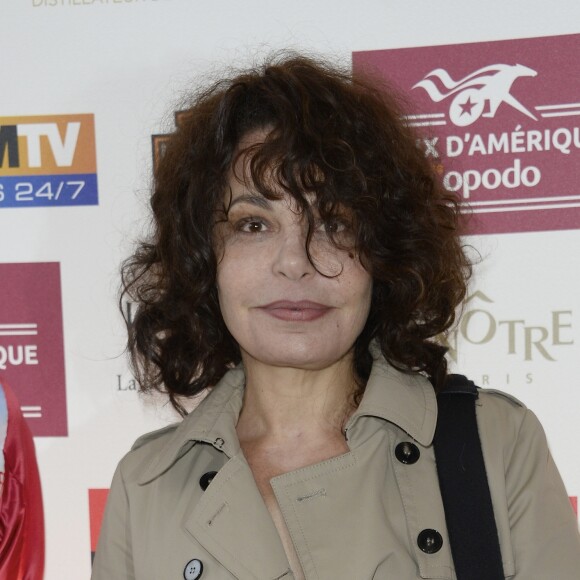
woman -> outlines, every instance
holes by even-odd
[[[198,94],[157,169],[153,199],[154,232],[124,268],[125,291],[140,305],[130,333],[130,348],[142,388],[163,390],[184,415],[184,399],[209,390],[207,397],[180,423],[140,438],[121,463],[114,478],[93,571],[93,580],[214,579],[455,578],[432,445],[437,415],[436,394],[446,381],[445,349],[434,340],[452,325],[456,308],[464,296],[469,267],[460,244],[457,201],[442,189],[401,118],[396,101],[370,83],[308,59],[290,56],[221,82]],[[477,414],[506,578],[573,580],[580,569],[580,545],[574,516],[537,419],[512,397],[491,390],[480,393]],[[410,453],[400,458],[401,442]]]

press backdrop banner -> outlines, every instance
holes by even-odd
[[[577,460],[580,358],[580,4],[574,0],[516,3],[493,0],[483,3],[415,1],[303,2],[152,0],[6,0],[0,10],[0,50],[5,62],[0,103],[0,374],[12,386],[35,436],[45,504],[47,547],[45,580],[76,580],[89,577],[107,493],[115,466],[139,435],[179,419],[162,397],[140,396],[124,355],[125,331],[119,307],[130,320],[134,305],[118,301],[120,264],[148,228],[147,208],[153,165],[185,113],[188,94],[229,67],[241,68],[285,47],[315,54],[386,80],[406,96],[406,121],[418,130],[418,143],[446,186],[464,201],[471,229],[464,241],[477,266],[461,319],[446,339],[451,365],[484,387],[502,389],[519,398],[540,417],[575,510],[580,492],[580,464]]]
[[[580,196],[578,192],[580,169],[578,158],[580,147],[580,76],[577,71],[580,52],[580,35],[562,36],[404,49],[354,52],[354,68],[377,71],[412,99],[414,107],[407,117],[409,124],[424,134],[423,145],[426,156],[434,162],[442,175],[444,186],[468,203],[473,217],[470,230],[473,234],[580,229]]]
[[[0,305],[0,373],[8,384],[15,385],[23,414],[35,436],[64,436],[68,435],[67,426],[60,272],[59,263],[0,264],[0,275],[3,296]]]

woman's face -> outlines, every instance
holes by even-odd
[[[315,224],[310,246],[310,253],[315,265],[309,260],[306,250],[307,218],[300,213],[290,196],[271,202],[253,190],[242,155],[230,175],[231,200],[226,223],[219,224],[216,234],[218,253],[217,283],[221,310],[226,326],[240,346],[245,361],[250,357],[268,365],[316,370],[328,367],[348,354],[366,322],[371,302],[372,279],[353,252],[338,249],[331,243],[324,224]],[[264,132],[254,132],[242,142],[243,148],[263,139]],[[339,220],[331,226],[341,235],[348,237],[348,227]]]

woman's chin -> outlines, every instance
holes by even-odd
[[[348,350],[339,349],[333,344],[331,350],[328,347],[330,343],[322,346],[318,346],[306,343],[304,344],[293,344],[288,340],[289,344],[280,345],[277,349],[274,345],[267,345],[262,348],[242,349],[242,351],[245,365],[256,363],[268,366],[282,368],[292,368],[308,370],[321,370],[332,366],[343,359]]]

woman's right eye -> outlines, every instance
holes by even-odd
[[[264,232],[267,228],[265,223],[263,220],[255,218],[246,218],[237,222],[236,227],[237,230],[242,232],[251,234]]]

